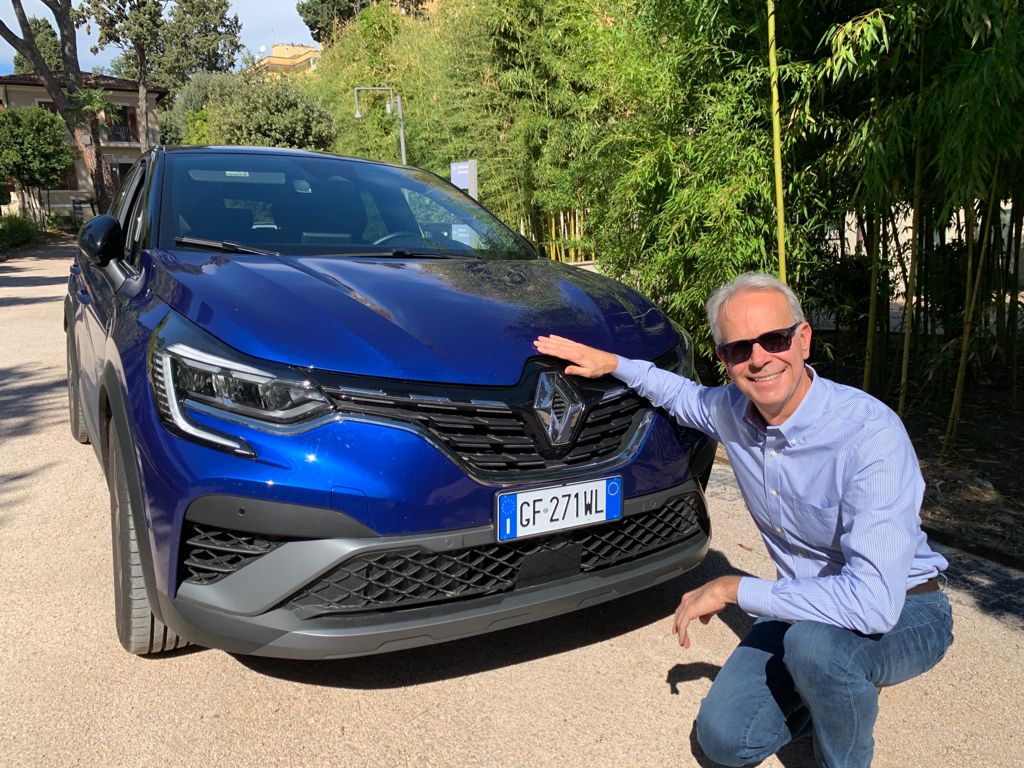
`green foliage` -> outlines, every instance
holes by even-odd
[[[28,244],[34,240],[38,233],[38,229],[34,223],[28,219],[17,215],[5,215],[0,218],[0,251]]]
[[[720,280],[742,270],[770,266],[772,206],[766,75],[750,52],[761,46],[724,13],[710,14],[702,2],[542,0],[451,0],[426,19],[397,15],[382,5],[368,8],[343,28],[304,87],[324,99],[341,129],[334,146],[338,152],[397,161],[397,121],[371,93],[360,96],[362,120],[353,119],[352,94],[355,86],[390,86],[403,97],[409,162],[448,176],[450,162],[471,158],[478,160],[480,201],[536,242],[552,242],[547,215],[582,210],[585,229],[574,244],[600,253],[602,268],[653,294],[693,329],[705,327],[699,318],[704,297]],[[798,237],[797,253],[811,249],[818,240]],[[754,15],[755,4],[737,4],[736,15]]]
[[[160,85],[175,93],[187,83],[193,74],[200,72],[228,72],[235,66],[237,58],[243,47],[239,38],[241,27],[237,14],[230,14],[229,0],[176,0],[165,17],[166,4],[155,0],[88,0],[81,8],[82,18],[93,18],[101,31],[93,52],[113,44],[123,52],[111,62],[111,71],[115,76]]]
[[[335,26],[352,18],[359,9],[358,0],[300,0],[296,6],[296,10],[308,28],[314,40],[323,44],[328,44],[332,38]]]
[[[190,129],[189,125],[196,124],[198,119],[195,115],[203,110],[213,95],[228,96],[238,80],[238,76],[223,72],[200,71],[194,74],[173,99],[169,109],[161,110],[158,114],[161,132],[161,141],[167,145],[184,144],[207,144],[208,132],[204,126],[200,132],[198,128]],[[205,113],[202,118],[205,126]]]
[[[46,217],[46,229],[50,231],[59,231],[67,233],[76,233],[80,228],[83,222],[81,216],[65,213],[61,214],[55,213],[49,213]]]
[[[110,45],[120,48],[125,54],[125,61],[119,65],[120,70],[132,67],[137,78],[149,82],[150,61],[156,52],[162,27],[164,22],[162,17],[163,5],[159,0],[85,0],[78,9],[82,17],[95,19],[98,29],[97,43],[91,48],[94,54]]]
[[[339,130],[332,147],[341,153],[398,161],[398,124],[383,95],[361,94],[362,121],[353,116],[354,87],[389,87],[402,97],[409,162],[447,177],[451,161],[477,159],[480,200],[542,246],[560,242],[549,221],[568,213],[585,223],[574,244],[599,254],[602,269],[645,291],[692,329],[703,329],[702,303],[713,287],[744,269],[776,269],[765,4],[757,0],[444,0],[430,16],[399,15],[386,2],[369,6],[339,27],[313,75],[299,84],[331,110]],[[1024,20],[1020,4],[994,0],[927,0],[847,4],[817,1],[776,3],[781,81],[786,233],[790,281],[819,315],[834,317],[846,327],[864,328],[864,255],[840,248],[848,213],[883,224],[878,314],[908,291],[910,234],[898,224],[914,204],[916,157],[922,158],[920,211],[929,224],[920,244],[917,308],[931,328],[956,329],[965,306],[966,249],[957,245],[947,264],[937,237],[963,208],[981,219],[994,182],[1000,199],[1021,198],[1024,173]],[[983,301],[1016,307],[1008,286],[1017,282],[1004,247],[999,275],[983,276]],[[698,331],[703,352],[710,349],[706,333]]]
[[[180,90],[194,74],[201,72],[231,72],[243,47],[239,38],[241,27],[237,14],[230,14],[229,0],[177,0],[162,28],[159,53],[155,62],[155,81],[174,92]]]
[[[62,120],[56,114],[37,106],[0,111],[0,176],[10,177],[22,188],[49,188],[57,185],[67,176],[74,162],[74,152],[65,142],[65,128]]]
[[[218,143],[225,143],[215,141],[211,132],[208,115],[204,109],[188,113],[183,129],[181,143],[189,145],[198,145],[203,146]]]
[[[236,77],[234,88],[227,92],[219,91],[210,97],[204,110],[193,114],[186,129],[186,138],[190,143],[200,137],[201,130],[206,143],[232,145],[274,146],[322,150],[330,148],[336,133],[331,115],[314,99],[298,89],[287,80],[265,80]]]
[[[29,26],[35,39],[37,49],[49,69],[53,72],[63,71],[63,63],[60,46],[56,31],[47,19],[35,17],[29,17]],[[29,74],[34,73],[34,69],[26,58],[21,53],[15,53],[13,61],[14,74]]]

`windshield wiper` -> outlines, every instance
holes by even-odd
[[[219,241],[183,236],[175,237],[175,244],[202,248],[231,253],[249,254],[271,256],[280,256],[280,253],[272,251],[250,247],[231,241]]]
[[[435,251],[418,251],[406,249],[393,249],[389,251],[369,252],[365,255],[381,257],[404,258],[451,259],[470,259],[479,260],[483,258],[476,254],[460,252],[456,253],[450,253]]]

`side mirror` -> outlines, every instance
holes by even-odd
[[[78,238],[79,247],[89,260],[99,267],[106,267],[110,262],[123,256],[123,247],[121,225],[115,217],[105,214],[93,218],[84,224],[80,230]]]

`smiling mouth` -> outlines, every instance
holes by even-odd
[[[756,383],[763,383],[767,382],[772,381],[781,376],[783,373],[775,373],[770,375],[754,377],[749,377],[750,380]]]

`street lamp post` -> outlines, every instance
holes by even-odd
[[[359,105],[359,92],[383,92],[388,94],[388,100],[386,104],[386,111],[390,114],[393,108],[397,111],[401,159],[402,165],[407,164],[404,125],[404,119],[400,95],[394,93],[393,88],[383,87],[354,87],[355,119],[361,119],[362,115]]]

